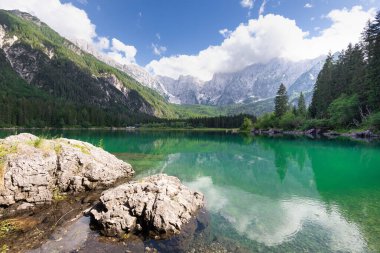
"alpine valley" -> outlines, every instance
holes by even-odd
[[[314,0],[292,1],[257,0],[160,0],[0,0],[0,253],[69,253],[126,253],[271,253],[294,252],[358,253],[380,253],[380,0]]]
[[[279,59],[273,59],[264,64],[254,64],[234,73],[218,73],[213,76],[212,80],[205,82],[191,76],[181,76],[176,80],[169,77],[151,75],[147,70],[135,64],[122,65],[93,50],[82,47],[62,37],[37,18],[25,12],[0,10],[0,104],[3,109],[0,114],[2,125],[7,126],[15,125],[24,126],[50,126],[79,125],[83,126],[100,125],[119,126],[145,122],[157,118],[176,118],[225,115],[244,113],[255,115],[260,115],[273,110],[273,100],[278,86],[281,82],[288,88],[290,97],[295,103],[301,90],[306,94],[306,101],[310,102],[312,88],[325,60],[324,56],[314,59],[295,62]]]

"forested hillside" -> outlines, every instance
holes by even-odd
[[[0,108],[0,127],[19,126],[39,127],[46,126],[121,126],[149,121],[157,117],[175,118],[184,115],[192,115],[191,110],[184,109],[180,111],[168,103],[156,92],[143,86],[123,72],[108,65],[80,49],[31,15],[17,11],[8,11],[0,10]]]
[[[368,24],[363,33],[361,42],[355,45],[350,44],[346,50],[342,51],[336,59],[330,54],[327,58],[321,71],[318,76],[313,93],[312,101],[307,113],[303,113],[298,106],[293,108],[285,101],[278,102],[280,97],[287,97],[286,90],[282,85],[278,92],[275,113],[266,115],[259,119],[256,127],[262,128],[277,127],[288,129],[303,129],[315,127],[334,129],[369,128],[374,129],[380,129],[380,12],[378,12],[375,19]],[[300,104],[304,107],[304,101]]]
[[[371,124],[375,126],[380,124],[380,21],[380,12],[378,12],[375,20],[370,22],[363,33],[363,39],[361,43],[354,45],[349,45],[347,49],[342,53],[335,62],[330,55],[327,59],[315,85],[313,99],[309,110],[311,117],[319,119],[330,119],[330,123],[343,127],[356,126],[367,123]]]

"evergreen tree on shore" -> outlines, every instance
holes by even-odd
[[[297,110],[287,111],[286,103],[284,98],[286,93],[285,87],[280,87],[275,100],[275,114],[268,114],[258,119],[256,125],[260,128],[265,128],[278,127],[287,129],[302,128],[300,129],[315,128],[345,129],[354,128],[366,128],[374,130],[380,130],[380,10],[374,20],[370,21],[364,30],[362,41],[354,45],[350,44],[347,48],[338,54],[333,55],[330,53],[327,57],[323,67],[319,74],[314,87],[312,99],[308,112],[310,117],[307,118],[301,114],[304,109],[304,100],[303,93],[299,98]]]
[[[307,112],[305,99],[303,94],[301,91],[298,101],[298,108],[297,113],[302,116],[306,115],[306,111]]]
[[[380,109],[380,10],[376,16],[374,20],[368,24],[367,28],[364,33],[365,52],[367,59],[368,63],[366,79],[367,84],[370,92],[368,92],[368,98],[369,106],[373,109]]]
[[[311,117],[323,117],[325,112],[327,111],[328,104],[332,101],[331,96],[332,77],[333,63],[333,57],[330,53],[326,59],[325,63],[321,71],[318,76],[317,81],[315,85],[311,104],[309,110]]]
[[[355,45],[349,45],[345,51],[342,51],[338,57],[334,57],[330,54],[327,58],[325,63],[317,79],[315,86],[311,105],[309,111],[311,117],[319,119],[328,119],[332,126],[340,125],[342,127],[358,126],[363,123],[368,122],[368,118],[372,115],[380,112],[380,12],[378,12],[374,20],[369,22],[363,33],[363,41]]]
[[[281,117],[285,114],[288,109],[288,98],[286,88],[281,82],[281,84],[277,92],[277,94],[275,100],[275,113],[276,117],[280,118]]]

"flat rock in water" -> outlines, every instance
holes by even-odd
[[[191,190],[182,184],[178,178],[163,174],[159,174],[145,178],[140,181],[135,181],[124,184],[112,189],[107,190],[103,192],[100,198],[100,203],[93,208],[90,212],[97,224],[100,225],[101,232],[105,235],[110,236],[122,235],[126,233],[139,233],[147,235],[155,239],[165,239],[175,234],[179,234],[183,225],[187,223],[197,214],[198,210],[204,206],[204,196],[200,193]]]
[[[0,205],[7,206],[17,203],[30,203],[34,204],[47,203],[51,201],[62,193],[67,192],[79,192],[101,188],[112,185],[117,180],[123,178],[131,178],[134,172],[130,164],[126,163],[105,151],[88,143],[79,141],[62,138],[50,140],[46,139],[41,139],[31,134],[24,133],[12,136],[0,140]]]

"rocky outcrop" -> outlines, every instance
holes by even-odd
[[[130,89],[126,87],[120,79],[118,79],[116,75],[112,74],[106,74],[98,79],[103,87],[103,89],[106,93],[109,100],[115,99],[115,92],[122,95],[121,102],[125,104],[130,108],[135,108],[135,110],[139,112],[144,113],[151,115],[155,115],[155,111],[153,107],[142,97],[140,95],[136,90]]]
[[[62,138],[52,140],[42,139],[30,134],[20,134],[0,140],[0,205],[7,206],[17,203],[46,203],[52,201],[56,195],[66,192],[74,193],[101,188],[112,185],[119,179],[132,177],[134,172],[131,166],[112,155],[99,148],[84,142]]]
[[[100,227],[101,231],[104,235],[111,236],[121,235],[125,233],[134,233],[147,235],[156,239],[165,239],[174,234],[179,234],[181,228],[191,220],[200,208],[204,206],[204,198],[202,194],[197,192],[192,191],[182,184],[178,178],[161,174],[145,178],[140,181],[133,181],[103,192],[100,198],[100,203],[89,212]]]
[[[315,128],[312,128],[305,131],[306,136],[307,135],[318,135],[319,134],[319,130]]]
[[[357,132],[353,134],[355,136],[353,137],[360,138],[373,138],[378,136],[376,135],[372,132],[373,131],[367,130],[362,132]]]
[[[7,59],[11,65],[14,70],[25,80],[30,84],[38,72],[42,61],[43,62],[48,62],[48,60],[53,58],[55,54],[53,48],[47,47],[42,44],[41,45],[42,50],[33,49],[31,46],[21,42],[18,37],[14,35],[10,35],[5,26],[0,25],[0,49],[2,49]],[[30,14],[22,13],[28,15]]]
[[[128,94],[130,91],[131,90],[127,88],[114,74],[111,74],[107,75],[103,75],[105,76],[100,78],[100,79],[105,82],[111,85],[121,92],[125,97],[126,98],[128,98]]]
[[[5,49],[10,47],[18,40],[17,36],[13,35],[14,36],[8,36],[8,35],[5,29],[5,26],[0,25],[0,48]]]
[[[45,55],[42,51],[34,49],[28,45],[18,43],[9,48],[5,50],[6,56],[12,67],[20,76],[30,84],[38,73],[41,63],[47,63],[49,59],[47,55]]]

